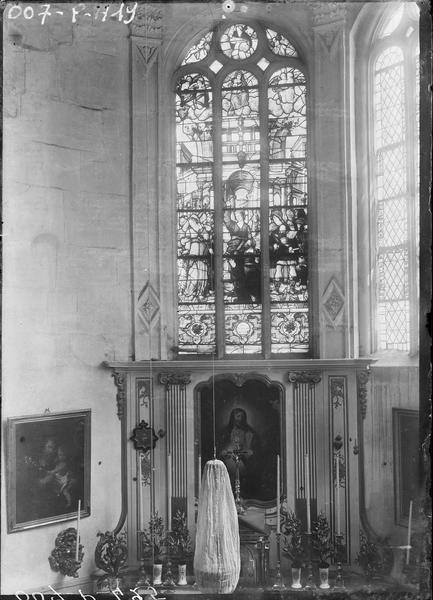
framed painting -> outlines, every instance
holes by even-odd
[[[406,528],[408,523],[410,501],[416,501],[419,494],[418,489],[419,432],[419,412],[415,410],[395,408],[393,408],[393,431],[394,453],[394,473],[395,523]]]
[[[215,427],[215,445],[216,457],[225,463],[235,492],[237,478],[241,499],[244,506],[275,507],[277,491],[277,455],[284,456],[282,431],[284,426],[283,411],[283,399],[281,387],[253,376],[240,383],[229,376],[215,380],[215,416],[213,412],[213,394],[211,386],[205,385],[199,390],[198,404],[199,412],[197,437],[200,441],[202,468],[206,461],[213,458],[213,440]]]
[[[78,411],[9,418],[6,423],[7,435],[7,516],[8,533],[76,518],[79,500],[81,500],[81,517],[90,516],[90,442],[91,410]]]

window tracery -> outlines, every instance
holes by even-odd
[[[212,353],[218,348],[218,355],[288,354],[309,352],[308,227],[306,80],[295,49],[283,34],[256,24],[238,23],[221,23],[189,49],[178,73],[176,86],[178,253],[178,353]],[[194,61],[198,69],[192,73],[189,64]]]

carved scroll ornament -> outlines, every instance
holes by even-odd
[[[191,381],[191,374],[183,372],[174,372],[172,373],[159,373],[159,379],[160,383],[164,385],[168,389],[172,385],[178,385],[181,389],[185,389],[186,385],[188,385]]]
[[[321,381],[321,373],[318,371],[302,371],[298,372],[288,372],[288,381],[294,384],[295,390],[299,384],[308,384],[310,388],[314,387],[318,383]]]

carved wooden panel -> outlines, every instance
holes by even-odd
[[[347,421],[348,417],[347,376],[328,376],[328,397],[330,430],[329,434],[330,450],[330,458],[329,471],[331,475],[330,480],[331,515],[331,531],[335,534],[343,535],[342,541],[346,549],[346,557],[348,561],[348,550],[350,546],[349,507],[349,489],[350,481],[348,476],[349,450]]]

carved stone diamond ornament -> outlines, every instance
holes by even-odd
[[[332,278],[329,283],[323,295],[322,301],[323,311],[328,322],[334,327],[335,327],[341,323],[344,312],[345,299],[342,290],[334,278]]]
[[[160,308],[159,298],[157,293],[152,284],[148,281],[144,286],[139,295],[137,305],[138,314],[142,323],[144,324],[148,331],[156,322],[159,316]]]

